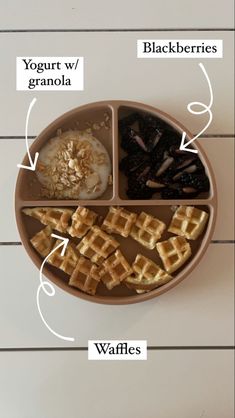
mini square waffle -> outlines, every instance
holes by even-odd
[[[156,244],[157,250],[161,258],[165,268],[170,274],[182,266],[191,255],[191,249],[190,245],[185,238],[180,236],[175,236],[177,237],[172,237],[165,241],[160,242]]]
[[[130,235],[133,238],[147,248],[154,249],[157,241],[160,239],[163,232],[166,226],[163,222],[152,216],[144,212],[141,212],[131,230]]]
[[[114,238],[103,231],[97,226],[93,226],[91,229],[78,245],[77,248],[81,254],[85,256],[95,263],[99,265],[110,255],[116,250],[119,244]]]
[[[179,206],[174,214],[170,225],[168,231],[178,235],[186,237],[188,239],[194,240],[198,238],[198,237],[202,232],[205,226],[209,216],[207,212],[203,211],[191,206]]]
[[[72,223],[70,227],[68,228],[68,232],[72,237],[76,237],[81,238],[86,234],[93,225],[95,222],[98,215],[94,212],[88,208],[82,207],[79,206],[76,210],[72,215]]]
[[[49,254],[52,248],[55,241],[55,240],[52,236],[51,238],[52,230],[51,228],[52,227],[48,226],[42,230],[35,235],[34,235],[30,241],[33,246],[40,255],[44,258]]]
[[[73,210],[68,209],[64,208],[42,207],[37,207],[33,208],[27,208],[23,209],[23,213],[27,215],[35,218],[45,225],[48,225],[57,230],[61,232],[66,232],[67,230],[69,221],[73,213]]]
[[[109,211],[104,220],[102,225],[102,229],[109,233],[114,233],[119,234],[124,237],[128,237],[132,226],[136,220],[137,216],[135,213],[130,212],[127,210],[121,207],[111,207],[110,206]]]
[[[129,276],[125,281],[125,283],[129,288],[134,289],[139,293],[143,293],[143,292],[152,290],[166,283],[173,278],[163,270],[156,264],[151,260],[147,258],[140,254],[138,254],[132,266],[134,274],[133,276]]]
[[[93,295],[96,293],[96,290],[100,280],[99,269],[98,267],[89,260],[84,257],[80,257],[76,266],[71,276],[69,281],[69,285],[78,288],[84,292]]]
[[[66,273],[70,275],[71,275],[79,259],[79,255],[76,249],[73,245],[69,243],[66,248],[64,256],[61,255],[62,250],[62,246],[61,246],[51,254],[47,261],[52,265],[62,270]],[[58,246],[61,242],[61,240],[57,240],[54,246],[54,248]]]
[[[119,250],[116,250],[116,252],[103,262],[102,268],[100,272],[101,279],[108,289],[110,290],[114,287],[118,285],[126,278],[132,273],[132,269],[129,264],[125,258]]]

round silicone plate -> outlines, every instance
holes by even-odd
[[[107,213],[109,206],[121,206],[137,213],[144,211],[160,219],[168,225],[173,214],[171,206],[180,205],[191,205],[207,211],[209,215],[209,220],[206,228],[198,239],[190,242],[192,250],[192,255],[182,268],[173,273],[173,278],[170,282],[147,293],[139,294],[122,284],[109,291],[102,283],[98,287],[96,295],[92,296],[68,285],[69,276],[62,271],[46,263],[43,272],[46,277],[62,289],[78,297],[95,302],[109,304],[126,304],[140,302],[157,296],[169,290],[186,278],[199,263],[211,240],[215,224],[217,208],[217,196],[214,175],[208,159],[197,140],[193,145],[198,151],[201,160],[204,165],[210,181],[210,191],[206,194],[201,194],[197,199],[179,200],[165,200],[158,198],[154,198],[147,200],[130,200],[126,195],[126,178],[119,170],[119,162],[123,155],[120,145],[118,126],[118,120],[129,113],[134,111],[147,112],[163,120],[181,134],[185,131],[188,139],[193,138],[191,134],[184,126],[167,114],[156,108],[141,103],[121,101],[104,101],[85,105],[74,109],[64,114],[48,126],[34,141],[29,152],[34,156],[44,145],[49,139],[56,135],[58,129],[66,130],[71,129],[86,129],[90,122],[95,123],[103,121],[105,111],[110,116],[111,128],[98,130],[93,133],[103,144],[109,153],[112,163],[113,185],[108,187],[104,195],[95,200],[51,200],[40,197],[40,185],[34,172],[28,170],[20,169],[17,181],[15,195],[15,207],[17,224],[22,242],[28,254],[39,269],[43,260],[31,245],[30,240],[34,234],[41,230],[44,226],[36,220],[23,214],[21,210],[25,207],[47,206],[75,208],[79,205],[89,207],[102,216]],[[129,262],[133,262],[137,253],[141,253],[158,264],[162,265],[156,250],[148,250],[131,238],[126,238],[116,235],[121,250]],[[29,165],[27,154],[21,164]],[[161,240],[167,239],[171,234],[165,232]]]

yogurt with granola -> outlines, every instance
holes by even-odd
[[[50,139],[40,152],[36,170],[36,174],[42,186],[42,195],[45,197],[59,199],[96,199],[104,193],[108,185],[111,171],[111,165],[110,158],[107,151],[100,141],[86,131],[70,130],[62,133],[58,131],[57,136]]]

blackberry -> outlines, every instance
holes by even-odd
[[[137,111],[130,114],[119,121],[119,128],[121,139],[121,145],[128,155],[121,160],[119,167],[127,177],[128,188],[127,189],[127,196],[131,199],[150,199],[156,192],[160,193],[163,199],[171,199],[194,198],[201,192],[205,192],[209,190],[210,186],[209,180],[205,173],[205,169],[199,157],[180,150],[181,136],[177,131],[160,119],[148,113],[142,113]],[[153,188],[146,186],[148,180],[159,183],[164,184],[164,188]],[[152,186],[155,184],[149,182],[148,184]]]
[[[146,163],[146,156],[141,152],[140,152],[133,154],[129,154],[121,160],[120,164],[119,165],[119,169],[124,172],[127,176],[138,169],[139,168],[144,164]]]
[[[144,114],[143,117],[144,124],[146,129],[149,127],[151,127],[157,129],[162,129],[166,128],[167,124],[162,120],[150,114]]]
[[[206,174],[197,174],[183,173],[179,179],[178,181],[180,182],[183,187],[190,187],[194,188],[199,192],[208,192],[210,188],[210,185],[208,177],[207,178]]]
[[[155,191],[146,186],[146,181],[150,178],[151,174],[151,169],[147,162],[144,163],[144,164],[128,177],[128,183],[127,196],[131,199],[150,199]]]
[[[153,194],[154,194],[154,190],[149,188],[145,185],[140,185],[139,182],[130,182],[132,181],[128,182],[128,188],[126,193],[127,193],[128,198],[133,199],[141,200],[146,199],[151,199]]]
[[[178,199],[182,197],[182,194],[179,189],[170,188],[166,188],[161,191],[161,198],[164,199]]]
[[[132,131],[130,127],[127,127],[125,126],[122,131],[121,136],[121,147],[127,152],[132,152],[133,149],[133,152],[138,152],[139,148],[133,139],[131,135],[131,131]]]
[[[175,170],[171,167],[169,167],[162,175],[158,177],[158,180],[163,183],[167,185],[172,185],[170,184],[174,183],[173,178],[175,174]]]
[[[172,184],[176,183],[182,174],[181,174],[184,170],[184,169],[193,164],[195,163],[191,162],[190,164],[190,161],[193,161],[188,159],[187,160],[184,158],[183,160],[181,156],[180,158],[174,160],[174,161],[168,168],[160,177],[159,175],[159,180],[166,184]],[[184,163],[185,162],[186,164],[183,168],[179,168],[180,165]],[[188,160],[188,164],[187,162]]]
[[[119,170],[124,172],[127,175],[129,171],[129,155],[125,156],[127,157],[122,158],[122,159],[119,164]]]
[[[172,132],[168,130],[162,131],[162,135],[160,139],[154,149],[151,155],[152,161],[155,162],[162,161],[164,158],[164,154],[167,150],[168,153],[170,148],[173,145],[179,147],[180,145],[180,139],[177,133],[176,132]]]
[[[119,129],[122,133],[124,129],[125,130],[126,127],[130,127],[132,125],[138,120],[140,115],[136,112],[135,112],[119,120]]]
[[[160,143],[159,143],[165,150],[169,151],[172,146],[176,147],[176,146],[180,147],[181,139],[181,138],[177,132],[176,131],[172,131],[168,129],[165,129],[162,136]]]
[[[174,156],[172,157],[176,157],[177,153],[176,151],[180,149],[179,148],[177,144],[173,145],[171,145],[169,149],[169,155]]]

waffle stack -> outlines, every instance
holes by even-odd
[[[94,224],[96,220],[98,215],[94,212],[88,208],[82,207],[79,206],[76,210],[72,215],[72,223],[70,227],[68,227],[67,232],[68,232],[70,236],[74,237],[81,238],[87,233]]]

